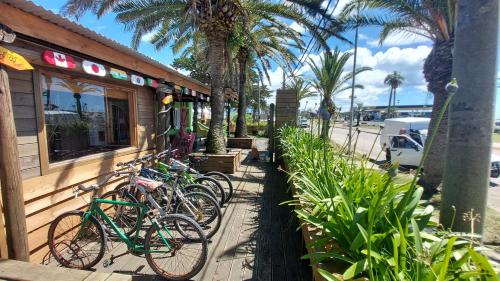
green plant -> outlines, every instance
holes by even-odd
[[[372,280],[497,280],[495,273],[484,256],[479,253],[471,243],[445,232],[436,233],[430,219],[433,210],[432,206],[422,207],[421,200],[423,189],[408,180],[402,183],[396,182],[387,173],[375,170],[362,159],[353,159],[342,155],[323,140],[300,129],[285,127],[279,133],[281,144],[295,190],[294,199],[286,203],[300,206],[296,210],[297,216],[304,222],[314,227],[320,238],[312,242],[312,246],[322,251],[311,253],[305,258],[312,258],[317,262],[333,261],[343,268],[342,274],[335,274],[323,270],[319,272],[328,280],[347,280],[364,276]]]

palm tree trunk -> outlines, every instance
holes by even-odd
[[[225,147],[225,141],[223,128],[224,114],[224,81],[223,77],[224,71],[224,63],[225,59],[224,55],[225,47],[225,41],[223,36],[211,35],[213,36],[207,36],[209,48],[208,47],[209,68],[211,80],[211,95],[210,99],[211,109],[211,119],[210,128],[207,137],[207,153],[222,154],[226,152]]]
[[[391,118],[391,113],[390,115],[391,110],[392,98],[393,90],[392,86],[390,92],[389,102],[387,110],[386,119]]]
[[[243,137],[247,137],[246,115],[247,105],[246,103],[245,86],[247,78],[246,72],[246,68],[248,57],[248,52],[246,48],[240,47],[238,56],[239,68],[239,94],[238,109],[238,113],[236,123],[236,127],[235,136],[240,138]]]
[[[433,130],[438,115],[440,110],[443,106],[447,95],[445,88],[446,84],[451,80],[451,74],[453,62],[452,48],[454,40],[453,38],[447,41],[435,42],[432,51],[426,59],[424,65],[424,76],[428,83],[428,89],[434,96],[434,100],[429,128],[429,132]],[[427,191],[435,191],[436,187],[441,183],[444,167],[444,161],[447,141],[448,119],[448,113],[446,112],[434,139],[424,166],[424,172],[421,178],[421,183]]]
[[[393,107],[394,109],[392,110],[396,110],[396,100],[397,94],[396,96],[397,88],[394,88],[393,93]]]
[[[453,77],[457,78],[460,88],[453,100],[450,109],[449,116],[448,147],[445,166],[440,221],[446,228],[451,227],[453,231],[464,232],[470,232],[482,234],[489,185],[491,148],[491,136],[493,124],[496,91],[495,89],[498,34],[499,29],[498,20],[499,0],[490,0],[488,1],[462,1],[458,10],[458,23],[461,28],[457,30],[454,50]],[[475,222],[475,227],[471,230],[471,219],[466,220],[461,219],[463,214],[469,214],[473,212],[473,216],[479,215],[479,220]]]

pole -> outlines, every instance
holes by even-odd
[[[348,142],[348,147],[347,154],[351,154],[352,133],[353,119],[354,115],[353,112],[354,104],[355,84],[355,78],[356,74],[355,73],[356,69],[357,57],[358,34],[359,29],[356,25],[355,34],[354,54],[353,63],[353,70],[352,85],[352,89],[350,105],[350,114]],[[358,14],[359,16],[359,12],[358,10]]]
[[[457,27],[455,33],[453,71],[453,77],[456,77],[460,86],[449,110],[448,141],[443,183],[442,203],[440,213],[440,221],[446,228],[451,227],[453,231],[482,233],[485,220],[485,213],[489,183],[491,148],[491,139],[496,91],[495,87],[499,24],[499,0],[474,1],[466,0],[459,0],[458,4]]]
[[[199,130],[198,121],[199,123],[198,116],[198,112],[199,104],[198,97],[198,93],[196,93],[195,96],[195,100],[193,106],[193,131],[195,134],[195,140],[193,146],[193,150],[196,150],[198,146],[198,128]]]
[[[274,103],[271,103],[269,109],[268,129],[269,141],[269,146],[268,144],[269,149],[269,153],[270,161],[272,164],[274,162],[275,142],[274,121],[275,107]]]
[[[4,209],[5,226],[8,249],[8,258],[23,261],[29,261],[29,253],[25,212],[22,180],[20,172],[19,154],[18,151],[16,130],[14,120],[8,75],[4,67],[0,64],[0,163],[0,172],[2,200]]]
[[[260,126],[260,122],[261,108],[261,100],[260,102],[261,96],[261,87],[260,85],[261,79],[259,79],[258,86],[258,102],[257,100],[258,108],[258,115],[257,119],[258,123],[257,121],[258,126]]]

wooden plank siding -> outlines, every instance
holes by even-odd
[[[41,175],[40,168],[40,161],[38,144],[36,118],[33,73],[32,71],[19,71],[8,69],[9,81],[11,91],[13,111],[15,120],[18,140],[18,149],[19,153],[22,177],[25,179]]]
[[[130,110],[132,115],[131,122],[137,122],[133,128],[137,146],[108,153],[95,159],[78,160],[64,165],[55,169],[50,169],[42,175],[40,165],[40,158],[38,138],[37,117],[44,114],[36,110],[35,96],[38,91],[32,71],[24,72],[9,70],[9,80],[11,88],[14,114],[18,136],[18,147],[22,172],[29,246],[31,262],[40,263],[47,257],[48,250],[47,243],[47,235],[50,224],[58,215],[66,211],[86,208],[92,194],[81,194],[77,199],[74,192],[77,185],[82,183],[86,185],[98,182],[102,176],[115,169],[116,163],[128,161],[146,153],[150,153],[154,147],[155,120],[153,106],[154,89],[147,87],[129,87],[135,90],[135,102]],[[124,179],[117,179],[101,191],[105,192],[111,189]],[[2,226],[0,231],[4,231]]]

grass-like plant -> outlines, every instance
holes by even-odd
[[[320,238],[312,242],[312,248],[321,250],[306,255],[316,262],[333,262],[342,268],[340,275],[321,269],[320,273],[328,280],[348,280],[360,277],[367,277],[372,280],[498,280],[498,277],[487,259],[469,242],[447,233],[435,233],[435,225],[430,221],[433,210],[432,206],[423,207],[421,204],[422,188],[409,181],[401,183],[397,182],[385,172],[375,169],[365,159],[355,159],[343,155],[331,147],[329,143],[301,129],[286,127],[279,132],[280,143],[295,191],[293,200],[286,203],[297,205],[296,212],[298,217],[310,226]]]

